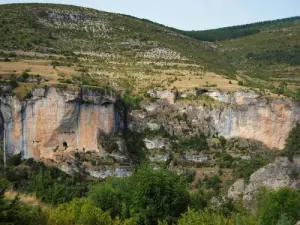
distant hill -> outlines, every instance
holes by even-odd
[[[295,17],[293,17],[281,19],[266,21],[249,24],[234,26],[208,30],[198,31],[192,30],[194,31],[182,31],[182,33],[186,35],[200,40],[213,42],[226,40],[238,38],[255,34],[257,34],[266,30],[270,30],[288,26],[292,25],[296,22],[300,20],[299,16]]]

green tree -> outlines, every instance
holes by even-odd
[[[282,219],[283,214],[293,225],[299,220],[300,216],[300,192],[296,190],[287,188],[283,188],[277,191],[267,192],[264,197],[262,201],[262,205],[259,211],[260,225],[266,225],[275,224]]]
[[[300,154],[300,125],[298,122],[295,127],[291,130],[288,137],[286,141],[285,149],[284,149],[287,154],[290,161],[293,161],[293,158],[295,154]]]
[[[281,214],[279,221],[275,224],[278,225],[292,225],[289,221],[289,220],[285,214]]]
[[[182,213],[186,211],[189,200],[189,196],[187,191],[186,184],[182,179],[182,178],[173,172],[167,170],[161,169],[155,169],[147,167],[144,167],[131,177],[134,184],[133,197],[133,203],[132,210],[139,215],[142,224],[157,224],[158,220],[170,222],[175,221],[180,215]]]
[[[120,191],[118,187],[113,187],[112,182],[108,182],[104,183],[100,183],[92,187],[92,188],[88,197],[91,203],[96,206],[100,208],[104,211],[109,211],[111,216],[114,217],[121,214],[122,203],[121,200],[121,191],[127,191],[125,190],[121,190]]]
[[[233,214],[227,217],[221,214],[213,212],[207,209],[203,211],[198,211],[191,209],[190,208],[187,212],[182,215],[178,222],[178,225],[257,225],[258,223],[257,219],[255,216],[247,215]]]
[[[112,220],[108,212],[105,212],[89,203],[88,199],[81,198],[83,199],[73,199],[71,202],[58,205],[58,206],[53,209],[48,209],[46,213],[47,213],[47,225],[63,225],[61,224],[68,225],[112,225]]]

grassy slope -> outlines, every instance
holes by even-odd
[[[196,33],[184,32],[145,20],[138,19],[130,16],[109,13],[80,7],[49,4],[15,4],[13,5],[0,5],[0,33],[0,49],[14,51],[22,50],[57,55],[55,59],[60,66],[70,65],[76,72],[81,72],[86,85],[100,84],[123,88],[128,86],[146,89],[155,86],[173,87],[175,83],[182,88],[187,82],[178,84],[178,80],[194,81],[192,76],[200,77],[207,71],[211,71],[234,78],[237,74],[239,79],[247,81],[247,86],[271,89],[276,92],[281,83],[285,94],[292,95],[290,90],[297,90],[300,80],[300,41],[298,37],[300,33],[300,22],[299,17],[207,31],[202,31],[207,35],[222,40],[210,43],[194,39]],[[69,78],[64,73],[59,79],[64,82]],[[70,82],[75,83],[79,81],[78,77]],[[224,40],[229,37],[235,37],[234,39]],[[53,60],[50,55],[45,59]],[[228,81],[223,81],[219,83],[223,85]],[[177,76],[188,76],[181,79]],[[252,34],[246,30],[255,31]],[[243,32],[248,35],[243,37]]]
[[[300,34],[300,18],[297,17],[278,20],[263,22],[252,24],[206,31],[183,32],[187,35],[193,36],[199,39],[204,39],[209,36],[211,40],[215,40],[218,47],[218,58],[229,64],[237,71],[234,72],[247,81],[247,85],[262,88],[267,88],[278,92],[279,85],[284,87],[282,91],[287,95],[294,95],[290,92],[296,90],[300,84],[300,39],[298,38]],[[251,34],[240,32],[241,31],[251,31],[252,30],[259,30]],[[234,37],[239,32],[241,36]]]

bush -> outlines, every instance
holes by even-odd
[[[196,135],[191,137],[186,138],[180,141],[179,143],[175,144],[174,148],[178,150],[176,151],[184,151],[188,149],[192,149],[197,151],[200,152],[204,150],[208,150],[209,147],[207,142],[206,137],[203,133],[200,133]]]
[[[282,215],[285,215],[286,219],[292,224],[296,224],[300,217],[300,192],[296,190],[287,188],[283,188],[277,191],[267,192],[264,197],[262,201],[262,205],[260,208],[259,213],[260,225],[266,225],[275,224],[282,219]]]
[[[225,217],[224,215],[210,211],[207,209],[203,211],[198,212],[192,209],[189,209],[188,212],[184,213],[178,222],[178,225],[225,225],[223,224],[230,225],[257,225],[258,223],[257,219],[255,216],[239,214],[232,214],[231,216]]]
[[[208,203],[208,202],[203,192],[204,191],[198,190],[196,191],[191,193],[190,196],[190,202],[189,207],[191,207],[193,209],[197,210],[201,210],[207,207]]]
[[[220,191],[222,181],[219,176],[215,175],[211,177],[206,179],[205,182],[205,187],[209,189],[213,189],[214,191],[219,192],[219,189]]]
[[[248,182],[252,173],[253,173],[260,168],[264,166],[268,163],[268,160],[265,159],[261,157],[254,157],[250,159],[245,159],[241,160],[238,162],[234,171],[236,179],[237,178],[244,178],[246,182]]]
[[[286,141],[285,149],[284,149],[288,156],[290,160],[291,161],[292,161],[295,154],[300,154],[300,124],[297,123],[295,127],[291,130],[289,135]]]
[[[244,84],[244,82],[242,81],[238,81],[238,85],[243,86]]]
[[[128,191],[126,190],[120,190],[119,187],[113,187],[113,186],[111,182],[107,182],[105,183],[100,183],[92,187],[90,193],[88,197],[90,202],[94,205],[100,208],[104,211],[108,211],[112,217],[114,217],[118,215],[121,215],[122,199],[122,191]]]
[[[55,204],[64,203],[70,201],[74,198],[82,197],[86,196],[87,192],[88,192],[87,183],[79,177],[74,176],[70,176],[56,168],[46,168],[42,165],[38,165],[37,166],[35,162],[32,169],[38,170],[38,172],[30,170],[30,174],[28,184],[25,188],[25,190],[30,192],[34,192],[38,198],[47,203]],[[38,168],[34,168],[35,165]]]
[[[112,225],[112,220],[109,215],[109,213],[105,213],[100,209],[96,207],[91,204],[85,199],[73,199],[71,202],[63,204],[58,205],[56,208],[47,210],[47,225],[76,225]]]
[[[22,82],[26,82],[30,75],[29,76],[28,70],[26,70],[22,72],[24,73],[20,74],[22,75],[18,77],[17,81]]]
[[[92,204],[104,210],[108,210],[114,216],[118,216],[124,219],[133,218],[138,221],[138,224],[156,224],[160,221],[175,222],[181,213],[185,212],[189,201],[189,197],[186,184],[182,178],[174,173],[167,170],[158,168],[154,169],[148,167],[144,167],[135,172],[131,177],[119,179],[109,179],[104,183],[99,183],[92,188],[88,198]]]
[[[166,221],[170,223],[176,221],[176,218],[180,216],[180,214],[186,211],[189,200],[189,196],[187,190],[186,185],[179,176],[172,172],[167,170],[159,169],[154,169],[146,167],[141,169],[136,173],[132,176],[134,187],[132,199],[133,199],[133,205],[132,210],[136,212],[139,216],[140,220],[142,224],[157,224],[157,220]]]
[[[139,107],[139,106],[141,102],[143,99],[142,97],[138,96],[136,96],[132,95],[132,91],[127,89],[122,97],[122,99],[126,106],[132,109],[140,108]]]

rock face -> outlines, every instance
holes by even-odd
[[[75,90],[51,87],[53,88],[40,88],[32,90],[32,97],[22,102],[15,97],[9,95],[1,97],[1,117],[6,139],[7,152],[11,154],[22,152],[24,158],[33,158],[37,159],[46,158],[51,158],[54,152],[60,149],[71,150],[101,151],[100,135],[103,134],[109,136],[122,130],[124,122],[122,112],[118,110],[116,106],[119,97],[108,91],[102,90],[94,90],[83,88],[79,90]]]
[[[134,130],[142,130],[147,128],[147,124],[156,124],[157,127],[161,126],[171,135],[183,136],[196,134],[200,131],[206,133],[223,135],[226,138],[241,138],[255,140],[266,147],[282,149],[284,147],[285,141],[290,131],[299,119],[300,113],[300,103],[284,98],[269,98],[261,97],[257,94],[252,92],[239,91],[231,95],[216,90],[212,90],[206,94],[217,100],[211,103],[192,101],[188,102],[184,101],[167,101],[159,100],[142,104],[142,110],[136,110],[132,111],[129,127]]]
[[[67,89],[51,87],[52,88],[37,88],[32,91],[32,96],[26,100],[20,100],[9,94],[2,94],[0,98],[0,138],[5,137],[7,152],[11,154],[22,152],[24,158],[32,157],[36,159],[47,158],[53,158],[53,154],[58,150],[95,151],[100,152],[106,149],[119,158],[125,157],[125,153],[121,151],[121,156],[115,153],[118,144],[120,150],[124,144],[116,137],[117,145],[111,145],[111,138],[123,130],[126,124],[131,129],[139,132],[147,129],[159,132],[164,129],[169,135],[184,136],[196,135],[200,132],[222,135],[226,138],[242,138],[260,143],[267,147],[282,149],[289,132],[299,119],[300,111],[300,104],[284,98],[262,98],[255,93],[240,91],[231,95],[215,90],[196,91],[195,95],[201,95],[205,93],[216,100],[210,104],[202,101],[175,101],[179,93],[161,90],[148,92],[158,100],[149,102],[145,101],[141,105],[142,110],[133,110],[126,121],[117,96],[109,91],[84,88],[80,89]],[[7,87],[3,87],[1,91],[6,93]],[[160,143],[150,143],[156,145]]]
[[[229,188],[228,193],[228,197],[233,199],[235,200],[240,196],[242,196],[245,190],[245,183],[244,179],[239,179]]]
[[[255,195],[259,192],[262,187],[269,189],[278,189],[284,187],[290,186],[293,181],[291,174],[300,166],[296,163],[291,163],[287,158],[283,157],[278,157],[273,164],[271,163],[253,173],[250,178],[249,184],[246,187],[244,193],[243,200],[246,205],[250,205]]]

